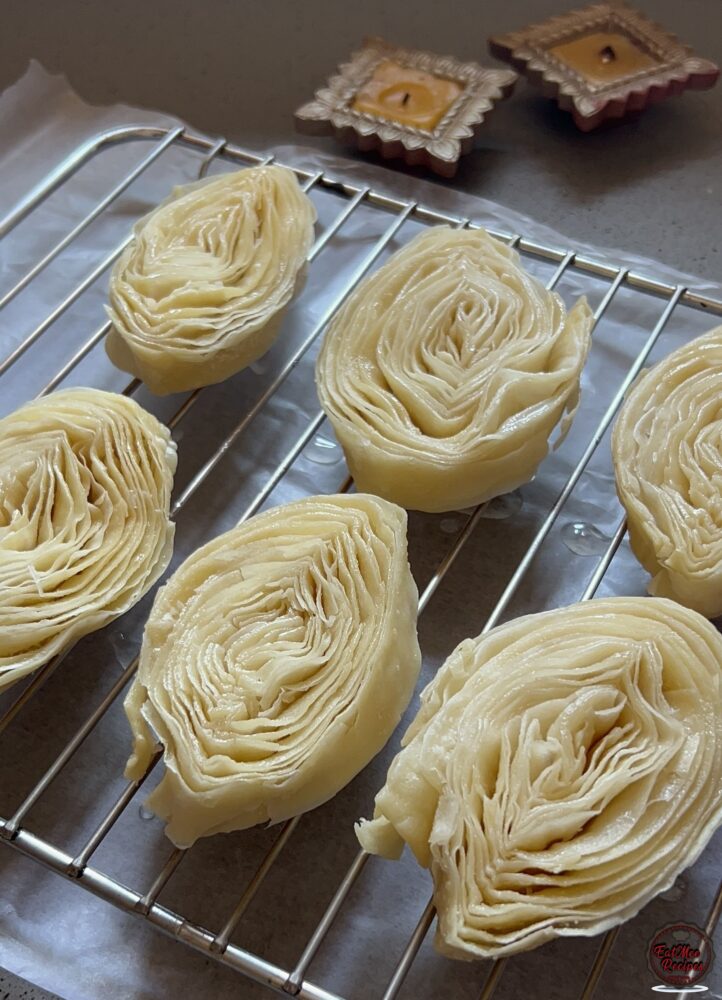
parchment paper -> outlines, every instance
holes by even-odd
[[[177,943],[0,845],[0,965],[72,1000],[265,997],[268,991]],[[584,377],[581,406],[566,442],[544,462],[534,481],[510,497],[494,502],[420,619],[424,684],[460,639],[479,632],[522,555],[581,454],[627,369],[664,308],[664,301],[623,288],[598,328]],[[233,935],[234,942],[288,969],[294,964],[358,847],[351,824],[367,814],[415,702],[385,751],[335,800],[304,818]],[[250,369],[204,392],[175,433],[180,455],[176,496],[239,421],[339,295],[352,272],[392,220],[386,212],[362,206],[320,255],[272,350]],[[0,755],[0,815],[9,816],[136,653],[151,594],[133,612],[80,644],[4,735]],[[407,856],[398,864],[371,859],[309,972],[310,980],[351,999],[380,996],[430,894],[428,876]],[[64,81],[35,66],[0,98],[0,213],[4,213],[82,139],[114,124],[174,123],[168,115],[122,107],[90,108],[76,97]],[[195,547],[234,524],[318,410],[313,384],[314,346],[180,514],[172,569]],[[0,315],[0,358],[5,357],[125,235],[132,221],[163,198],[174,184],[194,179],[202,155],[176,149],[168,152]],[[613,490],[608,442],[605,436],[506,615],[560,606],[579,597],[622,513]],[[118,701],[28,816],[27,827],[70,853],[81,846],[124,786],[122,772],[130,741]],[[277,151],[279,160],[359,181],[498,228],[590,253],[722,297],[722,288],[617,250],[583,247],[507,208],[378,167],[289,146]],[[203,840],[188,854],[159,900],[214,933],[221,928],[278,831],[257,829]],[[0,244],[0,295],[67,231],[151,148],[136,142],[105,151]],[[597,995],[624,998],[651,995],[645,945],[655,930],[674,919],[702,922],[716,890],[722,841],[719,835],[694,868],[622,930]],[[0,383],[0,415],[34,396],[104,320],[105,275],[62,316]],[[509,962],[495,997],[565,1000],[578,996],[599,941],[579,939],[549,945]],[[159,822],[141,812],[142,790],[93,857],[91,864],[137,890],[146,890],[172,850]],[[434,955],[430,934],[401,992],[403,998],[475,998],[488,971],[488,963],[454,963]],[[327,423],[310,444],[266,502],[270,505],[341,486],[347,471]],[[421,590],[465,522],[465,511],[441,515],[410,515],[410,559]],[[87,384],[120,391],[130,379],[111,365],[100,345],[74,369],[62,386]],[[623,545],[598,593],[643,594],[646,577]],[[703,313],[679,307],[652,356],[652,361],[713,324]],[[609,284],[569,272],[557,287],[568,304],[584,293],[597,305]],[[340,195],[315,190],[320,233],[344,206]],[[185,396],[154,398],[142,387],[135,397],[163,420],[178,408]],[[555,267],[525,257],[529,269],[546,281]],[[408,222],[390,249],[395,249],[422,227]],[[706,983],[721,994],[722,978],[713,972]],[[19,693],[17,688],[0,700],[0,710]]]

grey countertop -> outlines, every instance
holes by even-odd
[[[122,102],[170,111],[205,130],[261,148],[293,141],[292,111],[304,102],[366,34],[378,34],[398,43],[490,63],[485,38],[566,8],[560,0],[417,0],[416,4],[371,0],[353,4],[323,0],[265,0],[256,3],[240,0],[129,0],[95,3],[90,0],[5,0],[0,38],[0,89],[19,78],[32,56],[52,71],[63,71],[81,96],[92,103]],[[479,149],[464,160],[453,184],[461,190],[491,198],[587,242],[629,249],[714,280],[722,280],[722,85],[707,93],[691,93],[653,108],[634,122],[588,135],[580,134],[566,115],[521,81],[512,99],[500,107],[484,129]],[[644,11],[676,32],[701,54],[722,63],[722,0],[643,0]],[[49,996],[10,975],[0,975],[1,1000],[40,1000]],[[304,138],[303,142],[336,152],[333,140]]]
[[[7,972],[0,971],[0,1000],[56,1000],[55,995],[41,989]]]

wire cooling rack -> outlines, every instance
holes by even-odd
[[[380,862],[359,851],[344,874],[294,962],[283,967],[233,942],[232,937],[284,849],[292,850],[294,833],[304,817],[284,823],[229,914],[223,914],[213,927],[202,926],[159,901],[188,851],[170,850],[166,860],[142,886],[127,885],[91,862],[161,757],[158,751],[143,779],[127,784],[78,850],[35,833],[26,818],[79,752],[131,679],[138,661],[135,657],[95,705],[90,702],[86,719],[10,814],[0,818],[0,844],[26,856],[122,910],[143,919],[202,954],[280,992],[313,1000],[338,1000],[339,995],[309,975],[310,966],[348,908],[364,909],[357,887],[365,867]],[[657,345],[673,314],[700,310],[722,316],[722,301],[619,265],[525,238],[521,233],[491,232],[518,249],[528,262],[538,261],[553,269],[546,284],[552,288],[573,271],[606,283],[594,313],[595,329],[619,295],[626,291],[662,303],[657,319],[636,352],[560,490],[552,500],[483,627],[486,632],[502,620],[608,430],[626,392]],[[474,220],[448,215],[425,206],[291,165],[305,190],[327,190],[338,198],[338,210],[311,250],[310,261],[316,260],[363,206],[373,206],[385,215],[384,229],[335,297],[236,423],[178,493],[171,511],[175,518],[288,380],[353,288],[391,246],[407,223],[474,226]],[[99,134],[61,162],[0,223],[0,237],[6,237],[24,221],[27,225],[49,197],[60,192],[91,162],[98,163],[109,150],[126,143],[151,150],[102,197],[95,206],[6,290],[0,290],[0,309],[4,308],[77,242],[85,230],[112,208],[123,193],[167,151],[182,150],[194,157],[202,177],[216,158],[237,165],[271,162],[274,156],[263,157],[220,140],[214,141],[178,128],[121,127]],[[129,237],[92,265],[80,282],[0,361],[0,393],[14,367],[107,270],[129,241]],[[424,612],[484,516],[486,505],[469,512],[420,593],[420,614]],[[400,992],[434,917],[433,904],[420,902],[418,922],[399,955],[382,993],[383,1000],[392,1000]],[[260,509],[319,431],[324,415],[317,413],[268,477],[241,517],[248,518]],[[0,738],[7,740],[68,652],[39,670],[0,715]],[[618,927],[601,938],[575,987],[581,1000],[591,1000],[619,934]],[[39,392],[44,395],[59,387],[105,338],[110,324],[104,323],[76,347]],[[595,595],[625,535],[623,519],[610,536],[580,596],[585,601]],[[489,1000],[508,974],[508,960],[478,964],[478,997]],[[205,390],[189,394],[166,422],[175,432]],[[722,887],[707,913],[695,917],[712,934],[722,909]],[[135,378],[122,391],[130,397],[141,388]],[[348,476],[338,488],[348,490],[352,484]]]

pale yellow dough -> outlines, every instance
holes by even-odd
[[[559,432],[562,440],[578,404],[580,376],[589,348],[592,316],[584,298],[567,313],[561,298],[523,270],[517,253],[482,230],[455,230],[440,226],[419,235],[358,287],[326,333],[315,372],[319,399],[334,428],[359,489],[374,492],[405,507],[433,512],[462,508],[508,492],[531,479],[548,450],[549,436],[566,413]]]
[[[283,820],[318,806],[349,782],[386,743],[411,698],[420,667],[420,653],[416,635],[417,592],[407,561],[406,512],[378,498],[361,494],[312,497],[261,513],[191,554],[157,595],[144,635],[138,673],[124,704],[135,742],[125,774],[134,779],[144,773],[154,750],[156,733],[164,748],[165,775],[147,803],[167,823],[166,834],[182,848],[203,836]]]
[[[111,274],[109,316],[113,324],[105,345],[113,363],[143,380],[151,391],[163,395],[219,382],[246,367],[268,350],[278,333],[283,310],[292,298],[302,277],[313,236],[316,214],[312,202],[301,190],[293,172],[286,168],[272,165],[245,169],[176,188],[171,197],[134,226],[134,238],[115,265]]]
[[[640,378],[625,401],[614,428],[612,445],[617,491],[627,513],[630,543],[637,558],[652,577],[648,591],[655,595],[673,598],[711,618],[722,615],[722,326],[676,350]]]
[[[547,613],[523,617],[460,644],[422,694],[420,708],[376,798],[375,817],[356,828],[366,851],[397,858],[407,842],[421,865],[431,869],[438,919],[436,947],[453,958],[496,958],[532,948],[556,937],[598,934],[631,917],[695,861],[722,820],[722,637],[700,614],[661,598],[619,598],[590,601]]]
[[[171,558],[174,526],[169,519],[170,498],[176,464],[176,448],[167,428],[132,400],[113,393],[84,388],[61,391],[26,405],[0,421],[0,690],[38,668],[82,636],[98,629],[131,608],[161,575]]]

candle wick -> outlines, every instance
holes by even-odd
[[[410,93],[406,92],[402,100],[402,105],[405,106],[409,100],[410,98]]]
[[[617,57],[614,49],[610,44],[601,49],[599,54],[602,62],[604,63],[608,63],[616,60]]]

